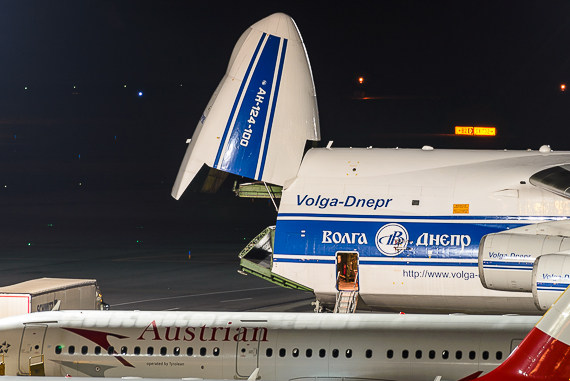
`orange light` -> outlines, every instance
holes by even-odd
[[[467,126],[455,126],[455,135],[459,135],[482,136],[496,136],[496,127]]]
[[[560,85],[560,90],[564,92],[566,88],[566,83],[565,85],[564,83]]]
[[[455,134],[458,135],[473,135],[473,127],[467,126],[455,126]]]
[[[479,136],[496,136],[496,128],[494,127],[474,127],[474,135]]]
[[[358,78],[358,81],[361,85],[364,81],[364,78],[362,76]]]

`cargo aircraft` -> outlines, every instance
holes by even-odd
[[[256,379],[270,381],[329,379],[388,380],[472,380],[482,375],[484,380],[567,380],[570,376],[570,292],[565,292],[540,320],[538,316],[526,315],[406,314],[384,313],[332,314],[262,312],[106,311],[50,311],[9,317],[0,320],[0,368],[6,376],[27,375],[98,377],[117,377],[229,379]]]
[[[335,148],[330,141],[326,147],[305,150],[308,141],[320,141],[319,115],[309,58],[297,26],[289,16],[278,13],[263,19],[246,30],[235,46],[226,72],[200,118],[184,157],[171,194],[177,200],[194,179],[202,179],[205,173],[214,185],[222,174],[234,174],[254,181],[238,186],[237,194],[271,198],[278,210],[276,224],[262,231],[241,253],[240,271],[257,275],[283,286],[313,291],[321,307],[350,312],[356,307],[377,310],[417,312],[515,313],[539,315],[548,308],[570,282],[570,220],[570,152],[555,152],[547,145],[528,151],[435,149],[426,145],[422,149],[376,148]]]

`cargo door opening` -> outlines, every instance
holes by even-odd
[[[359,290],[358,279],[358,252],[337,252],[336,256],[337,262],[336,270],[337,274],[337,290],[341,291],[348,290]]]

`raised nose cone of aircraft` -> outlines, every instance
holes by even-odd
[[[302,41],[300,34],[294,21],[291,17],[283,13],[274,13],[252,25],[252,29],[256,30],[290,40],[291,41]]]
[[[295,177],[303,155],[306,140],[320,140],[320,134],[315,89],[308,57],[299,30],[291,17],[282,13],[275,13],[255,23],[243,33],[235,45],[225,74],[205,109],[191,138],[172,191],[172,196],[178,199],[204,165],[251,179],[263,181],[276,185],[284,185],[286,181]]]

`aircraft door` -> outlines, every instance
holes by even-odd
[[[43,349],[47,325],[43,324],[33,324],[35,325],[25,324],[20,345],[19,360],[19,375],[44,375],[35,373],[37,372],[43,373]],[[33,364],[37,365],[31,370],[29,366]]]
[[[359,254],[358,252],[337,252],[336,255],[337,264],[336,269],[336,282],[337,290],[341,291],[346,290],[359,290],[358,266],[359,262],[358,260]]]
[[[236,354],[236,373],[238,377],[242,377],[246,379],[250,376],[255,369],[259,367],[259,351],[260,343],[259,339],[256,341],[237,341]]]

